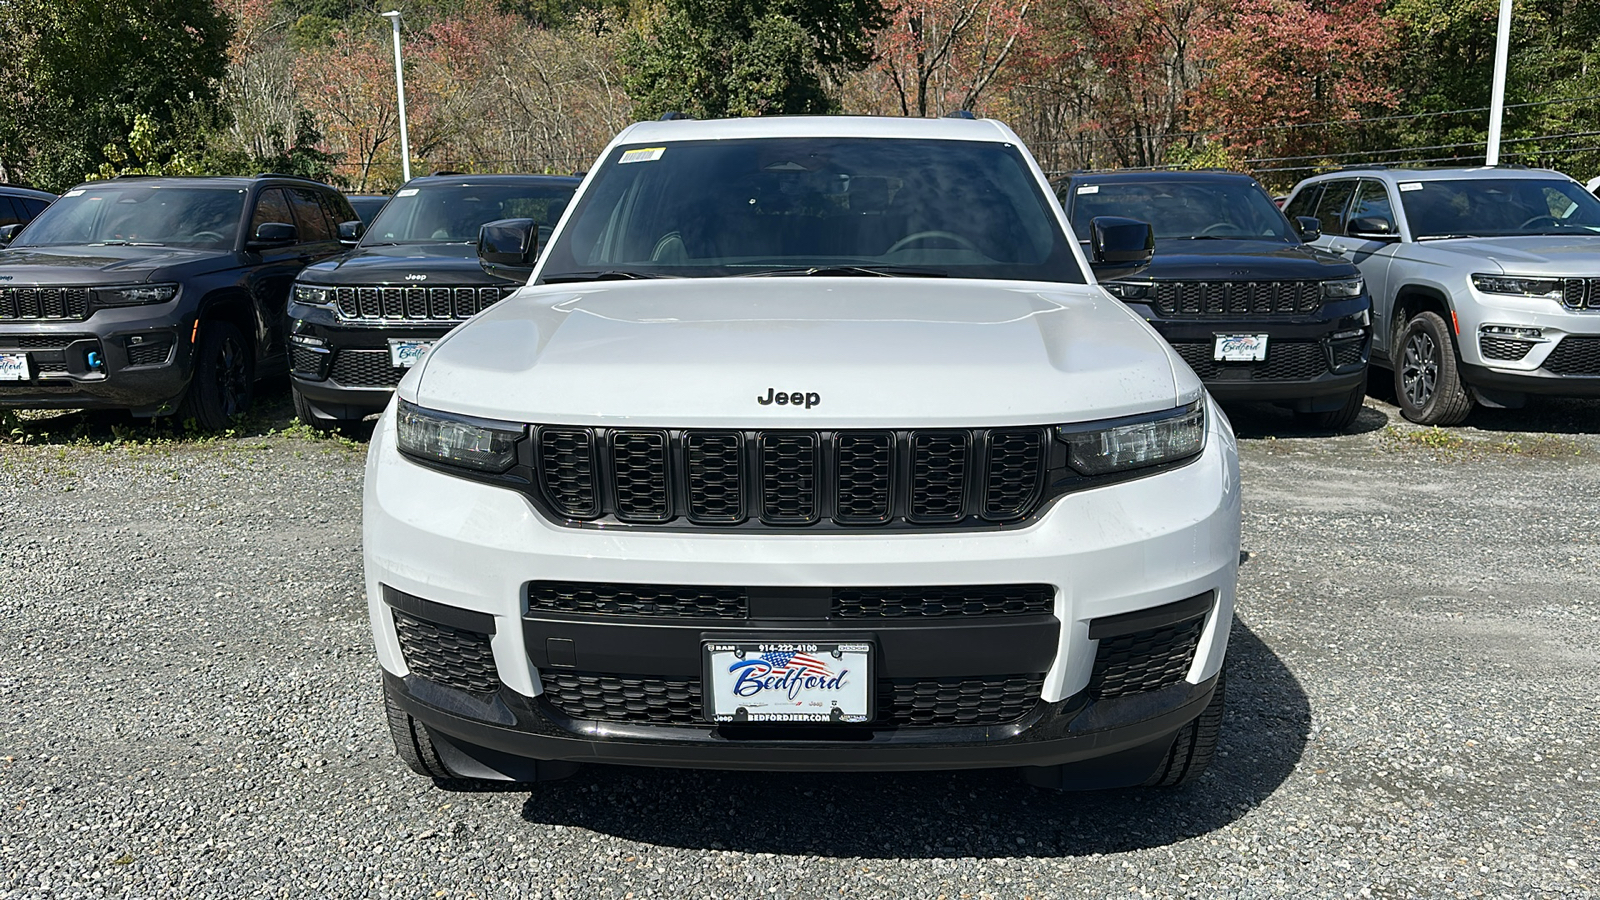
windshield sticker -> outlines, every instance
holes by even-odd
[[[1100,185],[1084,185],[1077,188],[1076,193],[1081,195],[1084,194],[1097,194],[1100,189]]]
[[[412,188],[408,189],[403,189],[398,191],[396,195],[398,197],[408,197],[417,194],[419,189]]]
[[[654,147],[629,150],[624,152],[618,162],[620,164],[655,161],[660,159],[664,153],[665,147]]]
[[[1419,182],[1408,182],[1406,183],[1400,183],[1398,186],[1400,191],[1405,192],[1414,191],[1423,189],[1424,185]]]
[[[68,197],[73,197],[80,196],[86,192],[82,189],[74,189],[76,190],[71,190],[65,193],[63,196]]]

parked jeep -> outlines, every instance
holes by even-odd
[[[1363,407],[1370,340],[1370,300],[1359,271],[1351,262],[1303,243],[1318,236],[1314,220],[1291,224],[1256,180],[1241,173],[1187,171],[1078,174],[1060,183],[1057,191],[1081,240],[1095,216],[1116,215],[1152,223],[1157,240],[1150,268],[1137,275],[1103,282],[1101,286],[1142,315],[1169,341],[1218,399],[1265,400],[1288,406],[1315,428],[1347,429]]]
[[[4,246],[20,232],[21,228],[46,209],[57,198],[54,194],[9,184],[0,184],[0,248]]]
[[[1450,425],[1462,421],[1476,403],[1494,407],[1520,407],[1530,393],[1600,397],[1600,201],[1569,177],[1553,171],[1504,168],[1420,169],[1373,168],[1322,175],[1299,183],[1287,206],[1288,214],[1319,217],[1323,233],[1314,243],[1354,261],[1371,285],[1374,307],[1374,361],[1392,370],[1399,407],[1408,419],[1426,425]]]
[[[140,417],[176,413],[210,430],[249,407],[256,378],[283,371],[286,353],[282,318],[291,282],[304,265],[339,253],[338,224],[355,218],[342,196],[325,184],[284,176],[212,178],[124,178],[83,184],[67,192],[24,229],[0,255],[0,408],[123,408]]]
[[[384,409],[401,377],[438,339],[461,322],[510,294],[525,283],[532,268],[486,270],[478,261],[477,246],[481,225],[499,219],[527,219],[547,238],[582,179],[567,176],[453,175],[414,178],[395,194],[362,237],[356,249],[336,259],[308,267],[298,278],[288,310],[295,408],[302,421],[319,428],[342,426]]]

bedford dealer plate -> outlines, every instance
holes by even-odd
[[[1268,338],[1268,334],[1219,334],[1215,336],[1214,353],[1214,360],[1226,362],[1257,362],[1264,361],[1266,357]]]
[[[410,368],[433,346],[434,340],[392,339],[388,340],[392,365],[396,367]]]
[[[25,381],[30,379],[30,371],[27,353],[0,353],[0,381]]]
[[[715,723],[865,723],[872,719],[872,644],[855,643],[705,641],[704,646],[706,717]]]

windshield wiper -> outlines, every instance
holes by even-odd
[[[1226,237],[1215,235],[1209,235],[1199,234],[1185,236],[1178,238],[1169,238],[1167,239],[1188,240],[1231,240],[1237,238],[1232,236]]]
[[[676,277],[662,274],[644,273],[622,270],[605,270],[603,271],[575,272],[554,275],[542,278],[540,283],[553,284],[592,281],[619,280],[637,280]]]
[[[124,239],[112,239],[110,240],[90,243],[86,246],[163,246],[163,244],[158,242],[149,242],[131,241]]]
[[[1431,235],[1420,236],[1415,239],[1419,242],[1426,241],[1452,239],[1479,238],[1479,235],[1462,233],[1460,234],[1453,234]]]
[[[858,276],[881,277],[949,277],[946,272],[932,269],[898,266],[827,265],[828,266],[797,267],[766,270],[748,273],[742,273],[741,277],[762,277],[798,275],[805,276]]]

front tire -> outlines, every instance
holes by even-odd
[[[1144,784],[1150,787],[1172,787],[1192,784],[1200,778],[1211,762],[1219,739],[1225,704],[1225,667],[1218,672],[1215,688],[1208,704],[1198,717],[1187,724],[1180,730],[1164,761]]]
[[[195,347],[194,374],[177,414],[180,421],[192,420],[201,431],[216,431],[225,428],[232,418],[249,410],[253,397],[254,373],[254,356],[237,328],[227,322],[202,322]]]
[[[397,755],[414,773],[438,780],[444,780],[452,778],[433,744],[427,728],[399,707],[393,699],[389,689],[385,685],[384,698],[386,718]]]
[[[1398,355],[1394,368],[1397,403],[1404,417],[1415,423],[1432,426],[1447,426],[1461,423],[1472,410],[1473,402],[1460,378],[1453,335],[1445,320],[1435,312],[1422,312],[1411,318],[1402,331],[1397,343]]]
[[[1337,410],[1326,412],[1300,414],[1300,418],[1303,423],[1313,429],[1343,433],[1355,422],[1364,406],[1367,389],[1367,379],[1364,374],[1361,382],[1347,396],[1343,405]]]
[[[297,417],[300,422],[319,432],[331,432],[346,429],[353,425],[356,420],[319,418],[313,410],[309,401],[296,389],[292,389],[293,406]]]

